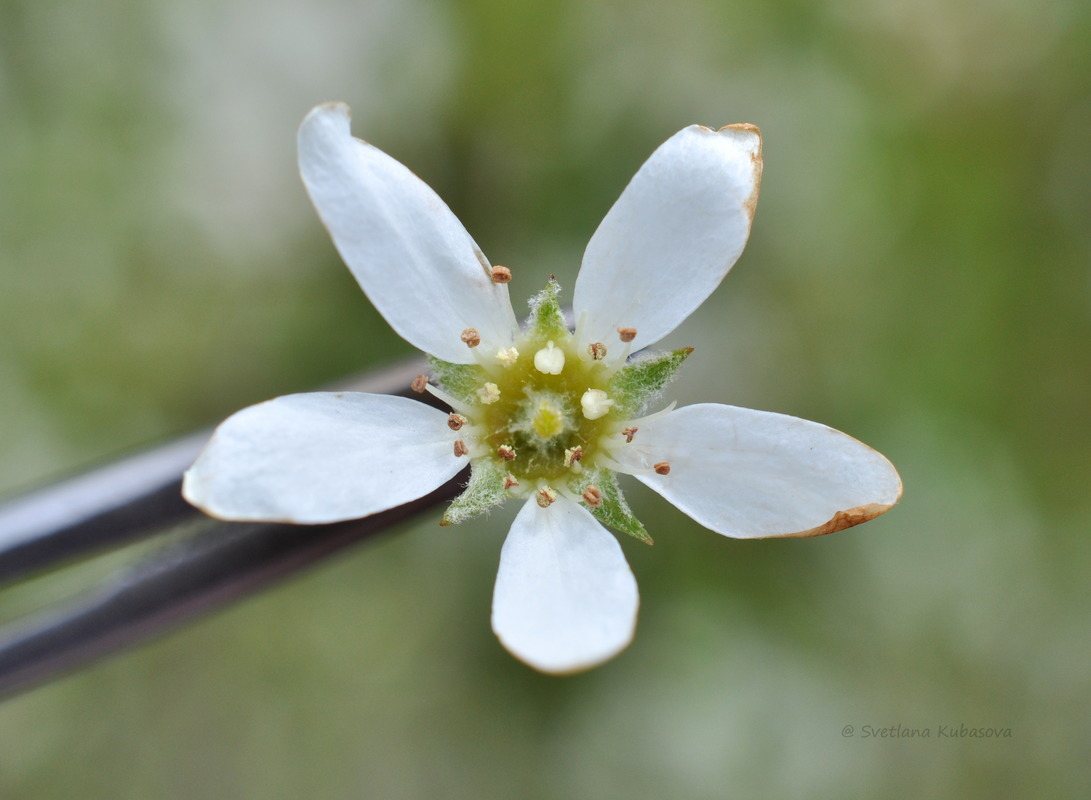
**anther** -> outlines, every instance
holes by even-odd
[[[499,284],[505,284],[510,282],[512,278],[512,274],[509,268],[502,266],[494,265],[491,270],[491,277],[493,282]]]
[[[602,503],[602,494],[599,488],[594,485],[589,485],[582,495],[583,499],[587,505],[593,508],[598,508]]]
[[[466,418],[459,414],[453,412],[449,415],[447,423],[449,428],[454,431],[461,429],[467,422]]]
[[[580,461],[583,455],[582,446],[577,446],[569,449],[565,449],[564,454],[564,466],[567,468],[571,468]]]
[[[476,347],[480,344],[481,340],[480,336],[477,330],[473,328],[468,328],[463,330],[460,336],[461,341],[471,348]]]
[[[463,440],[456,440],[453,447],[455,457],[461,457],[469,454],[468,448]]]
[[[581,404],[583,416],[589,420],[599,419],[609,413],[610,409],[614,404],[614,401],[609,397],[605,391],[597,389],[588,389],[581,397]]]
[[[607,353],[607,349],[604,343],[600,342],[596,342],[588,345],[588,351],[593,360],[600,361],[604,359]]]
[[[497,450],[497,454],[502,460],[510,462],[516,458],[516,453],[514,449],[507,445],[500,445]]]
[[[537,370],[544,374],[557,375],[561,373],[564,367],[566,359],[564,351],[556,347],[553,341],[548,341],[546,347],[539,349],[534,356],[534,365]]]
[[[419,393],[423,393],[428,385],[428,377],[424,374],[420,374],[414,378],[410,386],[413,391]]]
[[[637,335],[637,331],[635,328],[623,327],[618,327],[617,331],[622,342],[628,343],[633,341]]]
[[[654,463],[653,468],[656,473],[660,475],[665,475],[669,474],[671,470],[671,465],[667,462],[659,462],[655,464]]]
[[[480,388],[476,392],[481,403],[487,405],[494,403],[500,398],[500,391],[497,385],[491,382],[487,382]]]
[[[547,507],[557,500],[557,493],[551,488],[547,486],[539,490],[535,495],[538,505],[543,508]]]
[[[625,436],[627,443],[631,443],[635,435],[640,428],[634,426],[632,427],[626,427],[621,431],[621,435]]]
[[[498,350],[496,354],[497,360],[505,367],[509,367],[516,363],[519,356],[518,350],[514,347],[510,347],[510,348]]]
[[[519,482],[511,474],[507,474],[504,479],[504,489],[507,490],[519,485]]]

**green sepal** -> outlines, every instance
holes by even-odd
[[[508,498],[509,494],[505,487],[506,471],[492,461],[477,460],[472,463],[469,482],[462,493],[454,499],[444,514],[440,524],[444,525],[457,524],[486,512],[492,508],[501,504]]]
[[[433,356],[428,356],[429,366],[433,377],[439,387],[461,402],[472,405],[478,402],[477,390],[488,380],[488,375],[482,367],[476,364],[456,364],[439,359]]]
[[[652,538],[642,524],[633,514],[618,484],[615,472],[602,468],[598,469],[586,469],[570,482],[570,487],[581,496],[591,484],[600,490],[602,502],[597,508],[583,503],[599,522],[614,529],[630,535],[649,545],[653,544]]]
[[[543,343],[550,340],[559,345],[569,337],[568,327],[559,303],[560,286],[555,277],[551,276],[545,289],[529,300],[531,313],[527,321],[527,330],[532,338]]]
[[[654,354],[644,357],[639,357],[621,367],[611,379],[608,386],[608,394],[614,401],[614,410],[622,417],[627,417],[639,412],[652,400],[660,394],[665,387],[673,378],[681,365],[693,350],[692,346],[678,350]]]

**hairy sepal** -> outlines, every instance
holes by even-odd
[[[572,488],[582,496],[589,486],[597,487],[601,495],[601,504],[596,507],[587,505],[588,510],[602,524],[629,535],[649,545],[653,544],[652,538],[642,524],[632,512],[617,482],[616,474],[609,470],[601,468],[583,471],[578,480],[572,482]]]
[[[461,402],[471,405],[478,403],[477,391],[488,379],[487,374],[483,368],[476,364],[458,364],[442,360],[430,355],[428,361],[433,378],[440,388]]]
[[[505,485],[505,470],[490,461],[479,460],[472,463],[470,480],[465,489],[450,505],[442,518],[441,525],[458,524],[473,517],[478,516],[503,503],[509,497]]]
[[[636,358],[622,367],[611,379],[609,384],[608,393],[614,401],[617,412],[624,417],[635,415],[641,411],[652,401],[659,396],[668,383],[674,378],[681,365],[693,350],[692,346],[678,350],[658,353]]]
[[[527,332],[536,340],[543,342],[551,340],[558,344],[564,341],[569,335],[567,323],[559,303],[560,285],[552,275],[545,289],[528,301],[531,313],[527,321]]]

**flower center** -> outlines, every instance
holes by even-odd
[[[598,398],[605,398],[610,372],[603,363],[577,351],[571,334],[554,332],[553,338],[543,341],[529,332],[516,345],[519,357],[487,368],[489,382],[496,385],[495,401],[478,405],[474,421],[484,433],[483,442],[526,491],[542,485],[565,480],[584,465],[593,463],[600,439],[608,430],[609,409]],[[587,413],[587,402],[580,402],[589,391],[595,392],[596,403],[592,415]]]
[[[531,316],[514,345],[490,351],[488,338],[469,327],[462,332],[462,341],[474,352],[474,363],[460,364],[429,358],[439,388],[430,386],[424,375],[413,384],[417,392],[426,388],[454,408],[446,424],[461,437],[454,442],[454,455],[471,457],[470,482],[444,515],[443,524],[455,524],[514,497],[532,497],[545,509],[562,495],[584,504],[599,521],[651,544],[651,539],[629,508],[613,473],[620,468],[617,449],[631,445],[638,431],[636,415],[661,392],[693,348],[627,359],[637,331],[630,327],[617,327],[617,340],[609,343],[584,339],[582,322],[572,334],[558,303],[559,287],[552,276],[545,290],[530,300]],[[670,472],[669,462],[656,462],[654,472],[663,476]]]
[[[554,438],[565,432],[569,427],[566,422],[564,410],[556,398],[546,397],[531,403],[535,409],[533,414],[532,425],[533,430],[539,439],[546,441]]]

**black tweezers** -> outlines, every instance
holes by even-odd
[[[206,520],[180,536],[166,536],[162,546],[111,575],[80,598],[0,627],[0,697],[8,696],[78,668],[92,660],[171,629],[271,585],[348,546],[375,535],[454,496],[466,476],[459,475],[430,494],[411,503],[359,520],[317,526],[213,521],[186,503],[180,495],[181,477],[210,436],[206,430],[22,496],[0,507],[0,587],[123,545],[158,537],[188,521]],[[415,359],[351,380],[337,389],[409,396],[409,384],[423,369],[423,361]],[[440,407],[429,394],[411,396]]]

